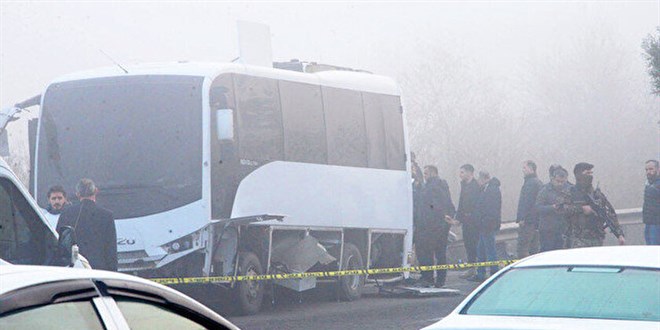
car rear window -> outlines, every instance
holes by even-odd
[[[514,268],[503,274],[473,298],[471,302],[462,310],[461,314],[480,315],[555,317],[655,321],[660,321],[660,271],[644,269],[605,267],[550,267],[546,268]]]

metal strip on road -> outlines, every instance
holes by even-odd
[[[408,272],[416,272],[442,270],[451,270],[477,267],[500,266],[506,266],[519,260],[499,260],[493,261],[472,263],[450,264],[423,266],[389,268],[367,269],[334,271],[279,274],[272,274],[243,276],[224,276],[202,277],[170,278],[151,278],[150,280],[163,285],[188,284],[221,283],[244,281],[264,281],[271,280],[300,279],[312,277],[338,277],[343,276],[366,275],[384,274]]]

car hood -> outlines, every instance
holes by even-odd
[[[575,329],[592,330],[613,329],[658,330],[658,323],[649,321],[635,321],[592,319],[562,318],[536,317],[491,316],[450,314],[450,315],[438,322],[424,328],[424,330],[439,329],[477,329],[498,330],[511,329],[544,330],[555,329],[566,330]]]

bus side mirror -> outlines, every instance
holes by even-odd
[[[233,109],[217,109],[216,112],[216,120],[217,139],[221,141],[233,141],[234,137],[234,132]]]

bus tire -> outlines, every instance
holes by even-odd
[[[357,300],[361,297],[362,291],[365,281],[365,276],[354,275],[352,276],[341,276],[339,279],[339,295],[342,300],[349,301]],[[351,243],[344,243],[343,256],[341,270],[364,269],[364,265],[362,257],[357,247]]]
[[[241,281],[236,284],[235,290],[236,298],[239,303],[240,313],[244,315],[252,315],[257,313],[260,311],[263,300],[265,283],[262,281]],[[241,252],[239,255],[239,267],[238,271],[239,275],[263,275],[263,268],[257,256],[251,252]]]

